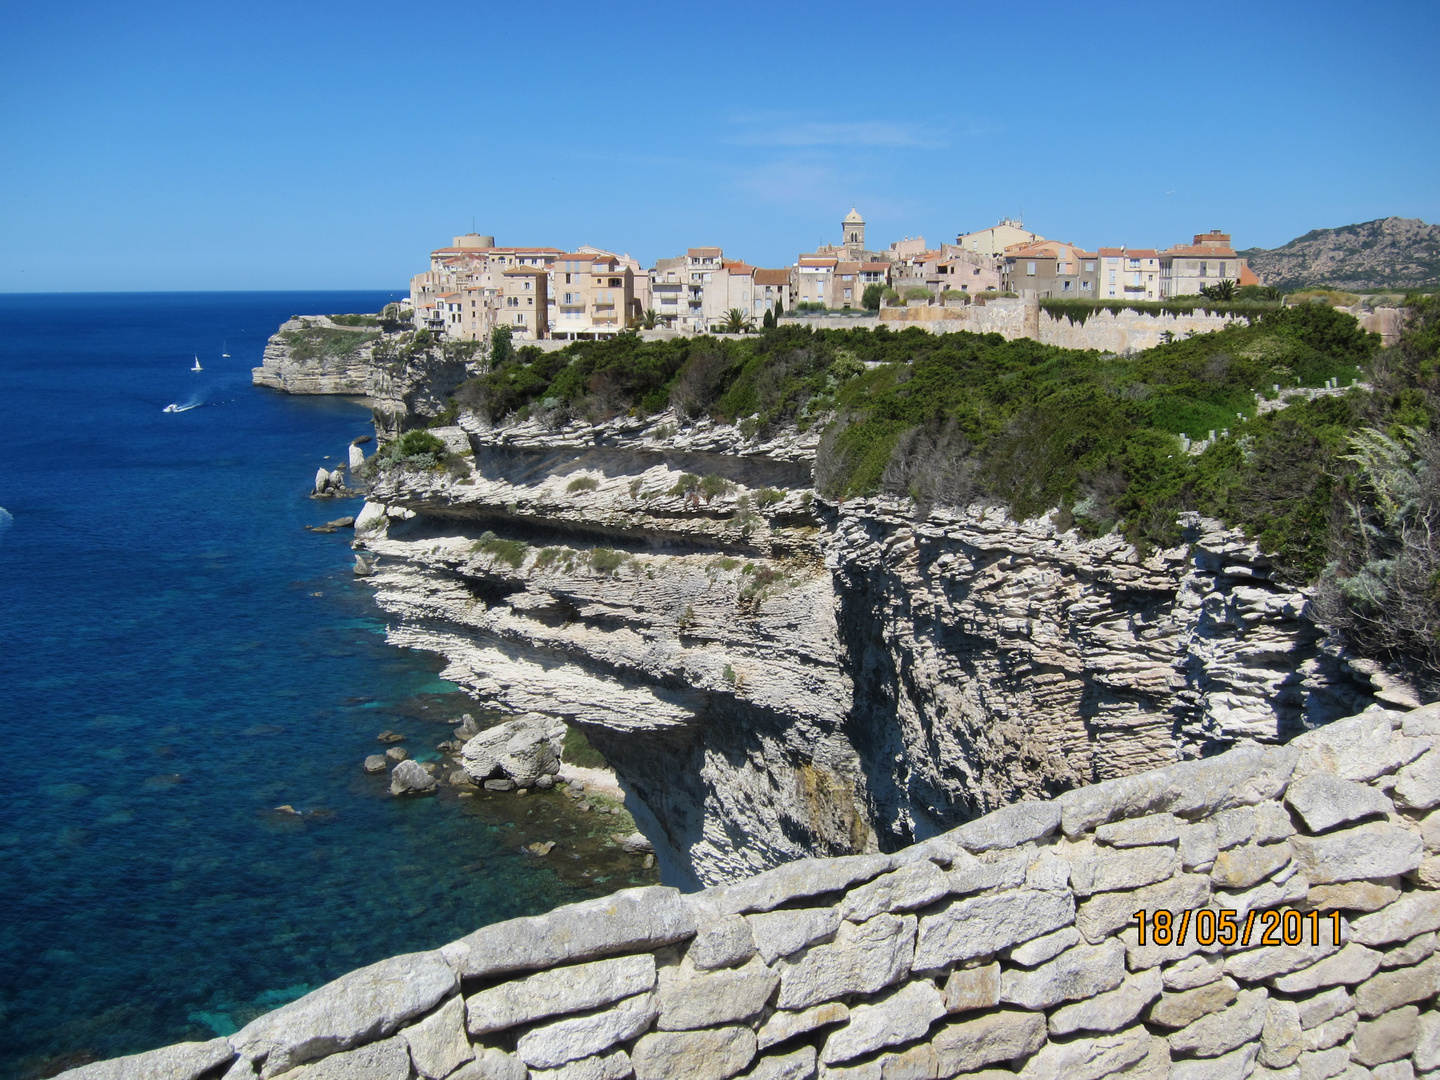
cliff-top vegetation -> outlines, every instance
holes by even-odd
[[[1436,406],[1438,301],[1420,299],[1404,345],[1387,351],[1350,316],[1321,304],[1266,308],[1219,332],[1180,339],[1133,356],[1105,355],[986,335],[781,327],[739,340],[700,338],[645,343],[632,334],[548,353],[528,348],[456,391],[457,407],[481,411],[494,421],[535,416],[553,423],[675,409],[683,416],[737,422],[746,434],[764,436],[787,424],[824,426],[815,486],[833,499],[887,492],[911,495],[920,506],[988,500],[1024,518],[1055,509],[1059,526],[1094,536],[1118,530],[1143,548],[1180,543],[1179,514],[1194,509],[1244,527],[1276,558],[1278,572],[1293,582],[1328,581],[1322,594],[1332,618],[1384,650],[1437,651],[1440,601],[1440,552],[1404,562],[1432,519],[1440,527],[1440,497],[1425,495],[1430,478],[1440,478],[1440,456],[1431,442]],[[1403,642],[1364,623],[1388,606],[1401,579],[1423,609]]]

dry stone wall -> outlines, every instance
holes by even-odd
[[[363,968],[256,1020],[230,1038],[178,1045],[63,1073],[72,1080],[249,1078],[404,1080],[719,1080],[739,1076],[768,1080],[935,1080],[952,1077],[1091,1080],[1440,1078],[1440,959],[1435,954],[1440,912],[1440,705],[1403,712],[1374,708],[1274,747],[1254,745],[1069,791],[1054,800],[1020,802],[896,853],[800,860],[737,883],[686,895],[665,887],[639,889],[491,926],[437,950],[400,956]],[[1203,912],[1233,912],[1236,945],[1205,940]],[[1272,920],[1286,933],[1299,918],[1299,944],[1262,941]]]

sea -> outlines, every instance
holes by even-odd
[[[479,927],[645,881],[632,857],[606,856],[602,827],[577,825],[563,798],[395,798],[360,766],[384,730],[402,734],[413,757],[431,759],[463,711],[486,719],[458,687],[439,678],[440,658],[387,645],[385,617],[352,569],[350,533],[305,530],[359,510],[361,502],[310,499],[315,470],[344,463],[350,441],[371,432],[369,409],[360,399],[286,395],[250,384],[268,336],[292,314],[375,312],[396,293],[228,293],[0,295],[0,929],[0,1078],[51,1076],[63,1067],[185,1040],[215,1038],[349,970],[394,954],[436,947]],[[560,836],[561,847],[544,857],[527,845]]]

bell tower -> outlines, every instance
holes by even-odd
[[[846,215],[842,222],[842,229],[843,245],[846,250],[847,256],[853,259],[858,257],[865,249],[865,221],[853,206],[851,211]]]

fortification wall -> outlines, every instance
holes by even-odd
[[[1404,713],[1375,709],[1304,734],[1282,748],[1253,746],[1073,790],[1052,801],[1020,802],[898,853],[796,861],[737,884],[685,895],[664,886],[634,890],[485,928],[435,951],[402,955],[354,972],[254,1021],[231,1038],[179,1045],[64,1073],[72,1080],[132,1077],[426,1080],[826,1078],[857,1080],[1021,1076],[1035,1080],[1239,1080],[1248,1076],[1395,1080],[1439,1076],[1440,890],[1440,705]]]

